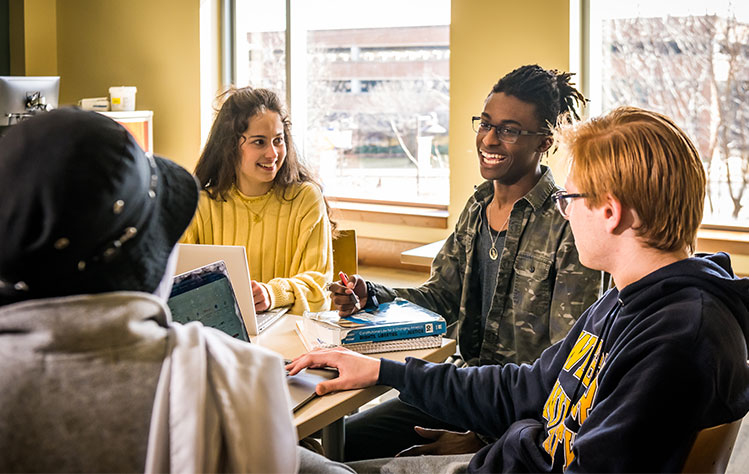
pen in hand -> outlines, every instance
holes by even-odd
[[[352,287],[352,290],[351,296],[355,303],[354,312],[361,311],[360,301]],[[339,275],[341,282],[344,286],[348,288],[349,279],[346,274],[340,270]]]

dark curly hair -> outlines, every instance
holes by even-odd
[[[570,121],[572,116],[579,121],[580,118],[576,109],[588,101],[574,86],[570,81],[572,74],[552,69],[548,70],[536,65],[525,65],[514,70],[503,77],[493,86],[492,93],[502,93],[513,96],[525,102],[535,104],[536,112],[541,123],[550,130],[561,121]]]

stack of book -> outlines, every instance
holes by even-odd
[[[372,353],[440,347],[442,340],[442,336],[446,331],[446,322],[439,314],[403,299],[398,298],[391,302],[381,304],[375,309],[367,309],[346,317],[339,317],[338,311],[305,312],[302,319],[297,322],[297,331],[307,350],[319,348],[342,346],[361,353]]]

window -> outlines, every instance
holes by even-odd
[[[588,41],[590,81],[591,115],[597,115],[621,105],[633,105],[658,111],[672,117],[689,135],[699,149],[708,178],[704,224],[726,226],[749,227],[749,4],[727,0],[665,0],[661,1],[606,2],[590,1],[590,27]]]
[[[296,145],[318,173],[329,197],[441,205],[449,204],[448,131],[449,109],[449,38],[450,0],[382,0],[378,2],[355,0],[289,0],[285,1],[236,0],[235,43],[236,84],[271,88],[288,100]]]

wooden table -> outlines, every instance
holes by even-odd
[[[425,266],[430,267],[434,258],[444,244],[445,240],[444,239],[439,241],[434,242],[401,252],[400,259],[401,263]]]
[[[294,419],[300,440],[318,431],[323,429],[323,443],[328,457],[335,460],[343,460],[343,416],[353,412],[366,403],[388,391],[391,387],[375,386],[367,388],[333,393],[313,399],[294,413]],[[250,337],[253,342],[279,353],[285,358],[291,359],[307,351],[295,331],[295,322],[301,317],[287,314],[260,335]],[[373,357],[382,357],[398,361],[404,361],[406,357],[416,357],[434,362],[442,362],[456,351],[456,341],[444,338],[442,346],[437,348],[408,351],[387,352],[380,354],[372,354]]]

